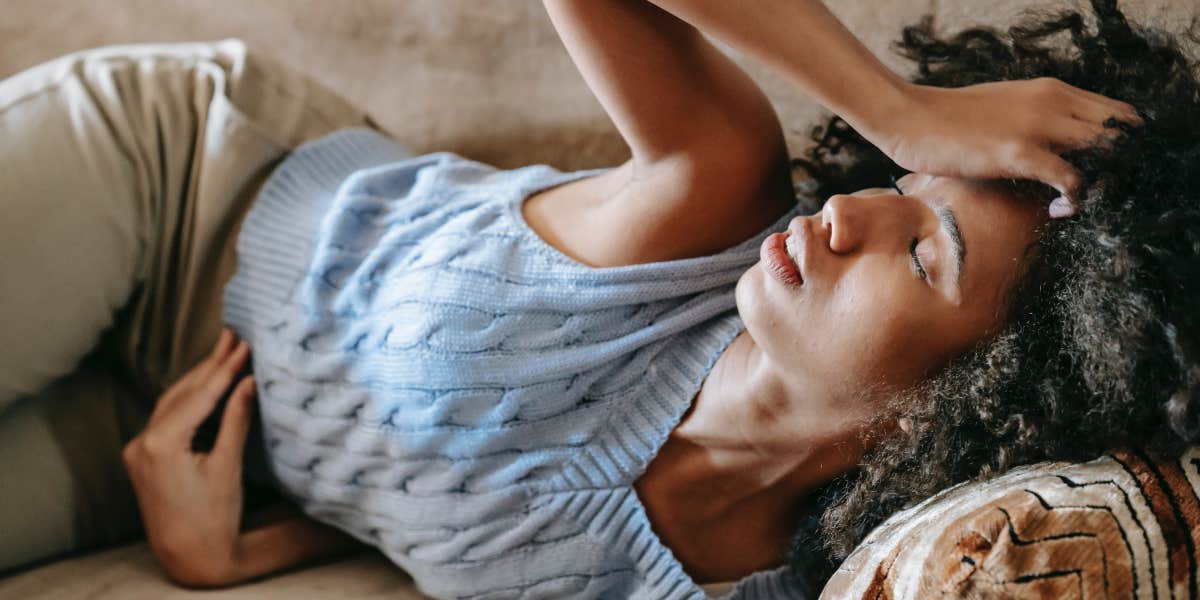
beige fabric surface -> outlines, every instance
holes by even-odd
[[[77,0],[4,0],[0,31],[0,77],[70,51],[112,43],[238,38],[323,82],[366,109],[388,131],[418,152],[445,149],[500,166],[513,167],[542,162],[569,169],[612,165],[627,154],[621,141],[570,61],[537,0],[111,0],[103,3]],[[839,0],[827,4],[860,39],[889,65],[908,74],[907,63],[887,50],[901,28],[926,13],[935,14],[937,25],[952,29],[967,23],[1007,23],[1022,7],[1065,6],[1070,0]],[[780,77],[742,59],[774,101],[794,152],[800,150],[821,110]],[[1136,0],[1124,3],[1130,14],[1151,24],[1173,25],[1195,0]]]
[[[242,38],[253,48],[294,67],[333,88],[370,113],[385,130],[417,151],[449,150],[506,168],[544,162],[565,170],[614,165],[626,156],[624,145],[569,60],[537,0],[107,0],[4,0],[0,7],[0,78],[74,50],[117,43]],[[182,591],[166,583],[144,546],[137,545],[50,564],[0,581],[0,599],[89,598],[99,599],[208,597],[221,598],[421,597],[407,587],[406,579],[379,556],[362,556],[219,592]],[[847,26],[891,66],[907,74],[910,67],[887,50],[901,26],[931,12],[938,26],[949,30],[970,22],[1007,23],[1024,6],[1063,7],[1063,1],[1009,0],[839,0],[828,4]],[[739,57],[774,100],[794,154],[805,146],[809,130],[824,113],[780,77]],[[1183,17],[1195,10],[1195,0],[1136,0],[1122,3],[1130,15],[1150,24],[1177,29]]]
[[[0,598],[7,600],[37,599],[156,600],[254,600],[289,599],[333,600],[358,599],[420,600],[426,597],[416,591],[408,577],[380,555],[363,555],[275,576],[265,580],[223,590],[190,590],[178,587],[165,580],[147,545],[138,544],[63,561],[0,582]]]

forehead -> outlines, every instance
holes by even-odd
[[[953,211],[966,250],[961,283],[963,303],[989,305],[997,302],[1015,281],[1036,239],[1037,228],[1047,220],[1046,203],[1033,198],[1021,197],[1009,188],[995,181],[941,177],[919,174],[914,193],[930,207],[942,205]]]

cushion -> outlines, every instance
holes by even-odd
[[[1137,450],[1119,449],[1087,463],[1046,462],[1016,469],[988,481],[959,484],[895,515],[873,531],[838,569],[823,591],[821,599],[1038,598],[1161,598],[1196,597],[1200,541],[1200,447],[1192,447],[1179,457],[1156,456]]]

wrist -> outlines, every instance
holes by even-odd
[[[867,139],[886,153],[890,152],[889,146],[903,120],[909,118],[913,110],[921,105],[918,99],[921,87],[888,71],[880,76],[878,81],[865,96],[864,101],[839,113],[847,123]]]

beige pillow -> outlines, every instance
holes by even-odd
[[[890,518],[870,534],[839,568],[823,590],[821,599],[1040,598],[1136,598],[1157,599],[1197,597],[1197,563],[1200,558],[1200,447],[1193,447],[1176,459],[1151,456],[1138,450],[1119,450],[1087,463],[1041,463],[1017,469],[986,482],[960,484]]]

